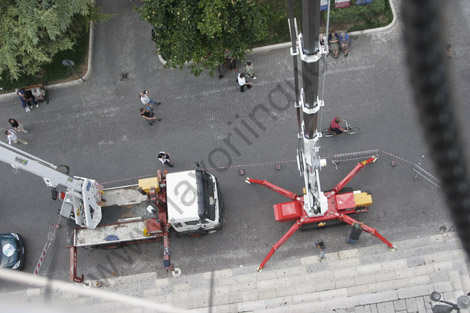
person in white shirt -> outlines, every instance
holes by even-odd
[[[158,157],[160,161],[163,165],[168,165],[169,167],[173,167],[174,165],[170,163],[170,157],[168,153],[161,151],[158,155]]]
[[[21,143],[27,145],[28,143],[28,142],[24,140],[17,137],[16,132],[12,129],[5,131],[6,136],[7,134],[8,144],[10,145],[13,143],[18,144],[16,143]]]
[[[160,104],[160,102],[158,102],[152,99],[148,96],[148,90],[144,90],[143,92],[140,92],[139,96],[142,103],[149,111],[152,111],[153,109],[153,104],[157,105],[156,106]]]
[[[247,82],[244,73],[240,73],[237,78],[240,89],[240,92],[244,92],[245,86],[249,89],[252,87],[251,83]]]

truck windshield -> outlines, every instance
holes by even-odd
[[[211,177],[208,173],[201,170],[196,170],[196,176],[198,200],[198,215],[200,219],[209,219],[215,222],[215,208],[214,187],[214,183]]]

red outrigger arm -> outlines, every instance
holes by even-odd
[[[322,218],[310,218],[306,217],[296,221],[285,235],[273,246],[268,254],[264,259],[256,271],[261,272],[266,264],[275,252],[296,232],[302,225],[320,221]],[[376,237],[386,244],[392,251],[396,251],[396,247],[384,237],[375,229],[364,224],[362,224],[362,230]],[[352,225],[355,223],[359,224],[360,222],[354,219],[349,216],[344,214],[336,213],[336,217],[343,222]]]
[[[376,237],[386,244],[390,249],[394,251],[396,250],[396,246],[395,246],[384,237],[375,229],[364,224],[362,224],[362,229],[364,231]],[[351,225],[353,225],[353,223],[360,224],[361,224],[360,222],[347,215],[342,214],[338,214],[338,219],[342,221]]]
[[[353,178],[354,178],[357,173],[368,164],[374,162],[378,159],[374,156],[368,159],[358,163],[349,174],[334,187],[331,193],[329,193],[329,197],[337,193]]]
[[[262,270],[273,254],[291,237],[303,224],[301,220],[297,220],[292,226],[286,234],[273,246],[268,254],[264,259],[260,265],[257,270],[258,272],[262,271]]]
[[[296,221],[285,235],[273,246],[268,254],[257,269],[258,272],[262,271],[265,265],[277,250],[303,225],[306,224],[325,221],[333,219],[337,219],[351,225],[354,223],[361,223],[348,215],[340,213],[336,207],[329,207],[327,212],[322,216],[310,217],[305,214]],[[332,191],[324,193],[328,198],[335,195],[337,193],[363,168],[368,164],[375,162],[378,159],[374,156],[366,160],[358,163],[350,173],[334,187]],[[264,181],[250,178],[246,178],[246,182],[259,184],[284,196],[290,199],[300,203],[303,208],[303,196],[299,196],[291,192],[273,184],[265,180]],[[397,248],[375,229],[366,225],[362,224],[362,230],[376,237],[386,244],[391,250],[395,250]]]
[[[245,182],[249,183],[249,184],[253,183],[261,185],[269,189],[286,197],[292,200],[298,200],[299,196],[296,194],[271,183],[265,180],[264,181],[250,178],[246,178]]]

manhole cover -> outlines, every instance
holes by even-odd
[[[128,73],[121,73],[121,80],[120,78],[121,81],[126,80],[130,79],[129,78],[128,75],[130,74]]]

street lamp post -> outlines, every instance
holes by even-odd
[[[69,67],[74,73],[75,74],[84,82],[85,81],[76,71],[74,67],[75,63],[71,60],[62,60],[62,64],[65,66]]]

